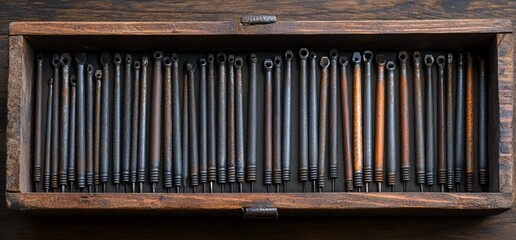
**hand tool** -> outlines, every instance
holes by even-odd
[[[132,137],[131,132],[131,127],[132,123],[131,120],[132,88],[133,81],[132,78],[133,75],[132,70],[132,56],[129,54],[125,54],[125,71],[123,85],[124,92],[123,95],[123,101],[122,142],[122,167],[121,172],[123,181],[126,194],[128,191],[130,180],[131,149],[131,141]]]
[[[354,63],[353,78],[353,120],[354,158],[354,184],[356,188],[357,186],[359,193],[363,185],[363,130],[362,125],[363,121],[362,118],[363,114],[362,109],[362,84],[361,67],[360,63],[361,61],[361,57],[359,52],[354,52],[352,59]]]
[[[309,90],[308,93],[308,111],[309,119],[308,117],[309,143],[309,177],[312,182],[312,187],[314,193],[317,189],[316,183],[318,175],[318,115],[317,102],[318,104],[317,87],[318,82],[317,79],[317,71],[316,52],[310,52],[309,57],[310,63],[308,85]]]
[[[410,159],[410,133],[409,100],[409,94],[407,72],[407,65],[408,55],[406,51],[400,51],[398,56],[400,63],[400,106],[400,117],[401,143],[400,141],[401,152],[400,167],[407,174],[403,177],[407,183],[409,179],[409,173],[411,168]],[[395,175],[390,175],[390,176],[395,178]]]
[[[216,114],[217,116],[216,91],[215,69],[214,62],[214,54],[209,54],[207,59],[208,61],[207,84],[208,88],[208,172],[209,192],[213,194],[213,184],[217,179],[217,171],[216,173],[217,165],[217,127],[216,120],[217,122]]]
[[[181,125],[181,112],[179,82],[179,75],[178,58],[177,54],[171,54],[172,68],[172,95],[173,107],[172,118],[173,124],[172,128],[173,136],[173,162],[174,180],[174,184],[177,193],[180,192],[180,188],[183,184],[183,162],[183,148],[181,140],[182,136]]]
[[[140,97],[140,87],[141,71],[140,73],[141,65],[141,61],[134,61],[133,65],[134,69],[134,81],[132,103],[132,123],[131,127],[132,132],[131,143],[131,155],[130,172],[131,192],[135,194],[136,188],[138,163],[138,157],[139,125],[139,119]]]
[[[187,62],[186,66],[188,73],[188,101],[189,117],[188,121],[189,131],[189,152],[190,160],[189,158],[190,166],[190,183],[193,189],[193,192],[196,193],[197,187],[199,183],[198,175],[199,171],[198,147],[197,118],[196,110],[197,108],[196,102],[195,83],[195,76],[196,66],[195,62]]]
[[[376,183],[378,192],[381,192],[381,189],[384,177],[384,170],[385,148],[385,102],[386,92],[385,69],[386,59],[383,54],[376,54],[377,72],[376,110],[375,135],[374,168],[374,180]],[[396,177],[395,170],[396,172],[396,162],[392,162],[389,166],[387,177],[387,185],[392,189],[396,183],[395,179]],[[351,146],[349,146],[349,151],[351,151]]]
[[[453,54],[449,53],[447,57],[447,97],[446,101],[447,107],[446,107],[447,141],[447,190],[449,191],[453,190],[455,181],[454,180],[454,167],[455,161],[454,156],[455,152],[454,145],[455,125],[454,118],[454,82],[455,80],[453,74],[454,69]]]
[[[121,153],[121,143],[122,139],[121,130],[122,120],[121,116],[122,106],[122,92],[121,67],[122,59],[119,53],[115,53],[113,60],[115,67],[113,83],[114,90],[113,97],[113,129],[112,144],[113,163],[112,167],[113,173],[113,182],[115,186],[115,190],[118,194],[119,190],[120,179]]]
[[[243,193],[244,173],[245,166],[244,137],[244,127],[243,104],[243,84],[242,73],[243,59],[240,57],[236,57],[234,65],[235,69],[235,86],[236,90],[235,97],[235,107],[236,129],[235,127],[236,135],[236,179],[239,185],[239,193]]]
[[[70,101],[69,97],[70,91],[70,65],[71,59],[70,54],[66,53],[62,53],[60,61],[61,61],[62,71],[61,106],[61,130],[60,128],[61,135],[59,148],[60,152],[59,173],[59,184],[61,188],[61,192],[65,192],[65,189],[68,182],[68,172],[69,168],[68,164],[69,152],[69,115]]]
[[[94,75],[94,70],[92,65],[88,63],[87,68],[86,90],[85,88],[86,102],[85,114],[86,116],[86,178],[86,185],[88,189],[88,193],[92,193],[94,182],[94,127],[94,116],[95,112],[94,109],[95,83],[93,75]]]
[[[96,81],[95,88],[95,104],[94,129],[94,157],[93,161],[94,167],[94,174],[93,179],[95,188],[95,192],[99,192],[100,179],[100,175],[101,141],[101,109],[102,105],[101,96],[103,90],[102,85],[102,70],[99,69],[95,71],[95,77]]]
[[[369,183],[373,182],[373,124],[373,92],[372,67],[373,53],[368,50],[363,53],[364,70],[363,81],[363,144],[364,148],[363,155],[364,159],[363,166],[363,174],[365,185],[365,191],[369,193]]]
[[[51,163],[51,173],[50,186],[54,191],[59,187],[58,182],[58,171],[60,155],[60,150],[59,146],[60,141],[59,137],[60,133],[60,95],[59,93],[61,89],[60,84],[61,84],[60,71],[61,63],[59,54],[55,54],[52,59],[52,63],[54,68],[53,81],[54,89],[55,93],[53,95],[53,106],[52,104],[53,112],[52,110],[53,117],[52,126]]]
[[[265,74],[265,90],[264,103],[265,107],[264,112],[264,183],[266,186],[267,194],[270,190],[270,185],[272,184],[273,156],[273,139],[272,132],[273,112],[272,108],[273,102],[272,76],[272,71],[273,63],[271,59],[267,58],[264,62]]]
[[[33,140],[34,147],[33,152],[33,180],[36,193],[39,192],[39,184],[41,180],[41,172],[43,153],[43,145],[42,141],[43,123],[43,84],[43,55],[39,54],[36,57],[37,64],[36,67],[36,91],[34,105],[35,103],[34,132],[33,130],[34,135]]]
[[[387,144],[386,146],[387,178],[387,182],[391,189],[391,192],[394,191],[395,182],[396,174],[395,174],[398,157],[397,141],[396,133],[398,126],[396,120],[395,93],[395,77],[394,73],[396,67],[394,61],[387,61],[386,66],[387,73],[386,88],[386,105],[387,110],[386,115],[387,128],[386,133],[386,140]]]
[[[481,55],[478,55],[478,59],[479,63],[478,67],[479,69],[478,74],[478,95],[478,110],[479,108],[478,117],[478,144],[479,152],[478,161],[479,183],[482,187],[482,191],[487,191],[488,183],[487,142],[488,137],[487,134],[487,88],[486,84],[485,63]]]
[[[257,58],[255,54],[251,52],[249,59],[250,63],[248,81],[249,86],[248,89],[248,116],[247,137],[248,141],[247,148],[247,156],[246,179],[250,185],[250,193],[254,192],[254,182],[258,179],[256,178],[257,160],[257,132],[258,128],[257,117],[257,64]]]
[[[53,87],[53,78],[50,78],[48,82],[49,88],[49,92],[47,100],[47,114],[46,131],[45,152],[44,175],[44,179],[43,183],[45,192],[49,192],[50,186],[51,167],[52,155],[51,157],[52,151],[52,138],[53,104],[53,96],[54,92]]]
[[[335,183],[338,176],[338,149],[337,144],[338,146],[337,123],[338,119],[337,114],[338,91],[337,76],[338,68],[337,70],[338,53],[337,49],[331,49],[329,53],[330,57],[330,73],[329,90],[330,94],[329,99],[329,152],[328,175],[331,180],[331,192],[335,192]]]
[[[204,58],[199,60],[200,69],[199,78],[200,103],[200,107],[199,126],[200,124],[199,133],[199,181],[202,185],[203,193],[206,193],[207,188],[208,176],[208,137],[207,133],[208,129],[208,114],[207,85],[206,70],[207,62]]]
[[[76,182],[76,175],[77,171],[76,167],[77,165],[76,156],[76,97],[77,93],[76,86],[76,75],[71,75],[70,80],[70,93],[69,128],[69,145],[68,143],[69,148],[68,171],[69,192],[74,192],[75,188],[74,187],[74,182]]]
[[[426,185],[428,185],[431,192],[433,189],[434,181],[435,161],[436,163],[435,154],[435,128],[434,105],[433,107],[434,98],[432,69],[434,61],[433,55],[426,54],[424,60],[426,67],[426,104],[425,111],[426,109],[425,120],[426,129],[425,135],[426,139],[425,140],[426,149],[425,158],[426,162],[425,171]]]
[[[187,192],[187,188],[189,175],[189,150],[192,146],[189,146],[189,132],[188,134],[189,126],[189,107],[188,103],[189,95],[189,91],[188,76],[187,71],[183,71],[183,84],[182,115],[182,129],[183,129],[181,138],[182,144],[182,151],[183,149],[182,158],[182,171],[183,193]]]
[[[467,61],[466,84],[466,160],[466,192],[473,192],[474,166],[474,115],[474,90],[474,80],[473,59],[472,55],[469,51],[467,54]]]
[[[163,81],[162,72],[163,72],[162,68],[163,52],[157,51],[153,53],[154,61],[153,70],[152,89],[151,112],[151,127],[150,150],[149,179],[152,185],[152,192],[155,193],[157,184],[159,181],[159,171],[161,159],[161,124],[162,120],[161,116],[162,106],[162,86]]]
[[[227,67],[228,71],[227,76],[228,85],[227,90],[227,103],[228,101],[227,110],[227,140],[228,138],[227,147],[227,181],[230,186],[230,192],[233,193],[234,189],[234,184],[236,181],[236,153],[235,118],[235,85],[234,62],[234,55],[229,54],[227,60]]]
[[[222,52],[217,54],[218,70],[218,116],[218,129],[217,133],[218,138],[217,149],[217,168],[218,182],[221,186],[221,191],[224,192],[224,187],[227,180],[226,174],[227,162],[227,125],[226,127],[227,121],[226,115],[227,113],[226,108],[227,104],[226,102],[227,98],[226,93],[226,55]]]
[[[440,55],[436,58],[436,62],[438,66],[438,103],[437,110],[438,108],[437,129],[438,133],[437,140],[437,177],[441,192],[444,192],[445,187],[446,183],[446,117],[445,113],[446,109],[445,96],[445,87],[444,72],[445,64],[446,60],[444,55]]]
[[[341,93],[342,122],[343,138],[344,170],[344,175],[345,191],[349,192],[353,191],[353,162],[352,141],[351,118],[351,112],[348,106],[352,103],[350,99],[350,95],[348,90],[351,88],[349,79],[348,78],[348,66],[349,62],[346,56],[341,56],[339,60],[341,67],[340,75]]]
[[[464,151],[466,146],[464,142],[465,132],[465,98],[466,92],[464,78],[464,54],[461,49],[458,54],[456,80],[457,81],[456,88],[455,123],[455,172],[455,188],[458,193],[460,190],[460,185],[462,181],[463,168],[464,164]]]
[[[299,88],[300,86],[299,95],[299,149],[298,147],[299,155],[299,180],[302,185],[302,192],[306,192],[306,183],[309,179],[308,170],[308,107],[308,81],[307,60],[309,52],[307,48],[302,48],[299,52],[299,58],[300,56],[299,65]]]
[[[172,172],[173,166],[173,146],[172,139],[173,135],[172,126],[172,64],[170,57],[163,57],[164,73],[164,82],[163,86],[164,90],[163,123],[163,184],[166,191],[168,194],[170,192],[170,188],[172,188],[173,182],[173,176]]]
[[[100,182],[102,185],[103,192],[105,192],[108,179],[108,164],[109,160],[110,140],[109,141],[110,133],[110,97],[111,93],[110,86],[110,57],[109,53],[105,52],[101,54],[100,61],[103,67],[102,82],[102,99],[100,127],[101,127],[100,158]]]
[[[320,91],[320,98],[319,107],[320,111],[319,118],[319,148],[318,171],[318,191],[322,193],[325,183],[325,178],[326,164],[328,157],[327,153],[328,147],[327,148],[328,139],[327,135],[328,129],[327,122],[328,124],[328,96],[329,86],[328,79],[329,75],[328,70],[330,63],[329,57],[323,56],[320,61],[321,70]]]
[[[281,156],[282,162],[281,161],[282,174],[283,192],[287,192],[288,187],[288,183],[290,180],[291,151],[291,103],[292,99],[291,95],[292,81],[292,62],[294,55],[291,50],[286,50],[284,57],[285,57],[285,70],[283,82],[283,92],[282,127],[282,142],[281,147],[282,152]]]
[[[144,183],[146,179],[147,148],[147,132],[148,106],[149,90],[147,77],[148,63],[148,56],[143,56],[141,60],[140,98],[139,111],[138,143],[138,159],[137,176],[137,180],[139,184],[139,192],[143,193]]]
[[[81,192],[84,187],[86,187],[86,160],[87,162],[86,153],[86,114],[85,110],[86,105],[85,100],[85,76],[84,67],[87,59],[86,54],[82,53],[76,53],[75,58],[77,64],[76,93],[76,107],[75,105],[76,113],[76,140],[77,150],[76,154],[77,164],[77,186]]]
[[[281,138],[283,129],[281,120],[282,114],[281,104],[282,96],[281,92],[282,88],[282,57],[277,55],[274,59],[274,69],[273,92],[273,182],[276,187],[276,192],[279,192],[279,187],[282,182],[281,173],[282,168],[281,163],[282,163],[281,154],[282,145]]]
[[[417,50],[413,53],[414,75],[414,105],[415,127],[415,134],[416,168],[416,184],[418,184],[422,193],[425,180],[425,142],[424,119],[424,110],[423,106],[424,98],[424,91],[423,93],[424,84],[421,77],[421,65],[420,54]],[[401,166],[401,179],[404,184],[404,191],[406,191],[406,184],[409,180],[409,168],[405,168],[405,166]]]

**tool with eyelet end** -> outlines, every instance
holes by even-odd
[[[85,110],[86,120],[85,124],[86,130],[86,185],[88,189],[88,193],[91,193],[93,191],[94,179],[94,120],[94,108],[95,85],[93,65],[89,64],[87,66],[87,73],[85,94],[86,96],[86,105]]]
[[[426,151],[425,158],[426,162],[425,171],[426,185],[428,186],[430,191],[433,191],[434,179],[434,172],[436,159],[435,158],[435,126],[434,108],[433,103],[434,99],[433,82],[432,70],[434,59],[432,55],[425,55],[424,61],[426,66],[426,107],[425,122],[426,126],[425,141]]]
[[[487,120],[487,92],[485,67],[485,63],[481,55],[478,55],[478,59],[479,63],[478,67],[479,69],[478,74],[478,93],[479,91],[478,100],[479,111],[478,114],[478,131],[478,144],[479,148],[478,155],[479,183],[482,187],[482,191],[487,191],[488,183],[487,143]]]
[[[75,57],[77,63],[76,94],[76,138],[77,150],[76,154],[77,164],[77,186],[79,189],[79,191],[86,187],[86,164],[87,158],[86,119],[86,113],[85,84],[86,86],[85,78],[85,74],[84,69],[86,61],[86,54],[82,53],[77,53]]]
[[[218,138],[217,147],[217,168],[218,182],[221,187],[221,192],[224,192],[224,188],[227,181],[226,171],[227,165],[227,111],[226,106],[227,108],[226,83],[227,79],[226,72],[226,55],[223,53],[218,53],[216,58],[218,65],[218,128],[217,134]]]
[[[345,191],[349,192],[353,191],[353,155],[352,148],[353,144],[352,139],[351,116],[351,112],[349,107],[351,103],[350,94],[348,94],[351,84],[348,78],[348,68],[349,62],[346,56],[341,56],[339,60],[341,68],[340,74],[341,96],[342,120],[343,139],[344,169],[344,177]]]
[[[95,192],[99,192],[100,179],[101,149],[101,113],[103,104],[101,98],[103,92],[102,83],[102,74],[104,73],[99,69],[95,71],[95,105],[94,128],[94,150],[93,148],[94,154],[93,160],[94,168],[94,173],[93,177]]]
[[[282,110],[281,105],[282,101],[282,96],[281,92],[282,88],[282,57],[277,55],[274,59],[274,69],[273,92],[273,182],[276,187],[276,192],[279,192],[280,185],[282,182],[281,172],[282,168],[281,166],[282,162],[281,155],[282,144],[281,140],[282,132]]]
[[[246,176],[246,180],[250,185],[250,192],[252,193],[254,190],[254,184],[257,180],[256,173],[257,175],[257,129],[258,131],[257,112],[258,109],[257,102],[257,60],[256,54],[251,53],[249,58],[250,64],[249,68],[248,93],[248,116],[247,137],[248,141],[247,146],[247,159]]]
[[[196,100],[195,85],[195,76],[196,66],[195,62],[187,62],[186,67],[188,78],[188,107],[189,111],[188,112],[189,116],[188,120],[189,134],[189,151],[190,184],[193,189],[193,193],[197,193],[197,187],[199,184],[199,180],[198,176],[199,170],[198,147],[197,120],[197,116],[196,112],[197,106]]]
[[[359,52],[355,52],[352,57],[352,61],[354,62],[353,79],[353,135],[354,143],[353,141],[354,149],[354,184],[360,193],[363,184],[363,129],[362,122],[363,124],[362,97],[362,88],[361,57]]]
[[[244,137],[244,127],[243,104],[243,84],[242,73],[243,59],[240,57],[236,57],[234,65],[235,69],[235,112],[236,124],[235,128],[236,136],[236,179],[239,185],[239,193],[243,193],[244,173],[245,166]]]
[[[163,116],[163,186],[168,194],[173,184],[173,175],[172,171],[173,167],[173,145],[172,140],[173,136],[172,125],[172,83],[172,62],[170,57],[163,57],[164,75],[164,80],[163,84],[164,96],[163,105],[164,103]]]
[[[453,74],[454,72],[454,67],[453,54],[449,53],[447,57],[447,76],[446,109],[446,120],[447,130],[446,128],[447,136],[447,146],[446,150],[447,158],[447,190],[452,191],[455,183],[454,178],[455,159],[454,158],[455,151],[454,147],[455,125],[454,118],[455,114],[454,109],[454,105],[455,101],[454,96],[454,83],[455,79]]]
[[[71,75],[70,80],[70,105],[69,136],[69,157],[68,161],[69,165],[68,170],[69,192],[75,192],[75,187],[74,183],[76,182],[77,172],[77,165],[78,165],[77,161],[76,146],[77,148],[76,141],[76,104],[77,94],[76,79],[76,75]]]
[[[171,54],[172,68],[172,115],[173,149],[173,161],[174,181],[173,183],[176,189],[176,193],[180,193],[180,188],[183,184],[183,148],[182,143],[181,114],[180,90],[179,79],[179,73],[178,58],[177,54]],[[186,129],[182,130],[186,132]]]
[[[208,112],[207,87],[206,69],[207,63],[205,58],[199,60],[199,64],[200,68],[199,73],[199,92],[200,105],[199,112],[199,126],[200,124],[199,133],[199,182],[202,186],[203,193],[206,193],[207,188],[208,176]]]
[[[122,91],[121,68],[122,59],[119,53],[115,53],[113,60],[115,67],[113,83],[114,92],[113,95],[113,132],[112,141],[113,145],[112,154],[113,154],[112,159],[112,167],[113,173],[112,180],[115,186],[115,190],[118,194],[119,190],[121,170],[121,150],[122,134],[121,130],[122,120]]]
[[[100,183],[102,186],[102,192],[105,192],[108,179],[108,169],[110,149],[110,104],[110,95],[112,94],[110,88],[110,56],[107,52],[101,53],[100,61],[103,67],[102,72],[102,92],[101,97],[102,101],[100,126],[101,128],[100,151],[100,168],[99,166]]]
[[[328,107],[329,101],[328,97],[329,85],[328,80],[329,76],[328,69],[330,65],[330,61],[328,57],[323,56],[320,61],[321,70],[320,91],[320,99],[319,132],[319,149],[318,172],[318,191],[322,192],[325,185],[325,175],[327,163],[328,155],[328,134],[327,136],[328,128]],[[333,129],[329,131],[335,131]]]
[[[308,107],[308,81],[307,60],[309,52],[307,48],[302,48],[299,52],[300,61],[299,62],[299,88],[300,86],[299,95],[299,149],[298,147],[299,155],[299,180],[302,185],[302,192],[306,192],[306,183],[309,179],[308,170]]]
[[[400,129],[401,133],[400,146],[401,150],[400,159],[400,168],[404,169],[405,172],[410,172],[411,167],[410,160],[410,126],[409,103],[409,91],[408,87],[407,66],[408,54],[404,51],[400,51],[398,55],[399,60],[400,64],[400,79],[399,83],[400,91]],[[405,176],[406,181],[408,181],[408,176]]]
[[[264,183],[266,186],[267,193],[270,192],[270,185],[272,184],[273,158],[273,139],[272,132],[273,112],[272,108],[273,102],[272,75],[272,71],[273,63],[271,59],[267,59],[264,61],[265,75],[265,85],[264,89],[265,94],[264,99],[264,158]]]
[[[213,54],[209,54],[207,59],[208,63],[207,79],[208,95],[208,156],[208,172],[209,192],[213,194],[213,185],[217,180],[217,133],[216,135],[217,128],[217,123],[216,125],[217,118],[216,91],[215,68],[214,64],[215,60]]]
[[[446,60],[444,55],[440,55],[436,58],[436,62],[438,66],[438,78],[437,87],[438,103],[437,110],[438,108],[437,127],[437,179],[441,192],[444,192],[445,187],[446,183],[446,144],[446,117],[445,113],[446,109],[445,96],[445,81],[444,74],[445,64]]]
[[[309,135],[308,133],[309,149],[309,178],[312,183],[312,187],[314,193],[317,189],[316,183],[318,176],[318,116],[318,112],[317,105],[318,101],[317,96],[317,61],[315,52],[310,52],[309,57],[308,55],[310,61],[308,85],[308,127]]]
[[[285,59],[285,69],[283,81],[283,93],[282,102],[283,106],[282,119],[282,129],[283,127],[282,136],[281,161],[282,174],[283,192],[287,192],[288,187],[288,183],[290,180],[291,156],[291,144],[290,146],[291,138],[291,103],[292,99],[291,95],[292,81],[292,62],[294,55],[291,50],[287,50],[284,55]]]
[[[365,186],[365,191],[369,193],[369,183],[373,182],[373,125],[374,127],[373,118],[373,88],[372,69],[373,53],[370,51],[365,51],[363,54],[364,69],[363,84],[363,114],[364,112],[363,119],[364,117],[363,133],[364,157],[363,170]]]
[[[236,144],[235,127],[236,129],[235,120],[235,85],[234,62],[235,60],[234,55],[229,54],[227,60],[228,65],[227,67],[228,71],[227,76],[228,85],[227,90],[227,110],[228,108],[227,115],[227,138],[228,142],[227,149],[227,181],[230,186],[230,192],[233,193],[234,189],[234,184],[236,181]]]
[[[59,148],[60,152],[59,173],[59,184],[61,188],[61,192],[65,192],[66,187],[68,183],[68,175],[71,171],[69,168],[69,135],[70,95],[70,66],[71,58],[69,53],[65,53],[61,55],[62,76],[61,97],[61,126],[60,131],[61,135]],[[72,172],[75,172],[74,168]]]
[[[141,78],[139,114],[138,141],[138,153],[137,176],[137,180],[139,184],[139,192],[143,193],[144,183],[146,179],[147,150],[147,125],[148,112],[149,86],[147,78],[148,60],[148,56],[143,56],[141,62]]]
[[[124,185],[125,191],[127,193],[129,188],[130,178],[131,149],[131,141],[132,137],[131,132],[131,127],[132,123],[131,121],[132,87],[133,82],[132,78],[133,76],[132,69],[132,57],[130,54],[126,54],[124,63],[125,63],[124,73],[123,88],[123,101],[122,142],[122,153],[121,180]]]
[[[43,55],[39,54],[36,57],[37,62],[36,71],[36,90],[35,99],[34,104],[35,102],[34,133],[34,138],[33,161],[33,180],[36,193],[39,191],[39,185],[41,181],[41,173],[43,154],[43,146],[42,142],[43,130],[43,93]]]
[[[385,149],[385,104],[386,92],[385,69],[386,59],[383,54],[378,54],[376,57],[377,68],[376,101],[375,143],[374,160],[374,180],[376,183],[378,192],[381,192],[382,186],[384,179],[384,171]],[[387,180],[387,185],[392,189],[396,183],[395,179],[396,175],[395,173],[396,169],[395,161],[393,165],[388,165]]]
[[[387,124],[386,128],[386,143],[387,141],[386,149],[387,177],[388,183],[392,191],[394,191],[394,184],[389,184],[390,183],[395,182],[395,174],[398,157],[396,132],[398,127],[396,120],[395,93],[395,77],[394,73],[396,67],[394,61],[387,61],[386,66],[387,73],[386,88],[386,120]]]
[[[163,54],[160,50],[153,53],[154,61],[153,69],[152,88],[151,116],[151,128],[150,149],[149,180],[152,185],[152,192],[155,192],[157,184],[159,181],[159,173],[161,158],[161,124],[162,120],[161,116],[162,110],[162,86],[163,81],[162,72]]]
[[[335,192],[335,183],[338,176],[338,135],[336,130],[337,126],[338,117],[337,116],[338,112],[337,108],[338,96],[338,85],[337,80],[338,76],[337,72],[338,72],[337,64],[338,58],[338,53],[337,49],[331,49],[329,53],[330,57],[330,67],[329,94],[329,135],[329,151],[328,172],[328,176],[331,181],[331,192]]]
[[[47,111],[46,134],[45,149],[45,153],[44,172],[43,185],[45,192],[49,192],[50,187],[50,183],[52,154],[52,132],[53,110],[53,96],[54,92],[53,85],[53,78],[50,78],[48,82],[49,88],[49,92],[47,100]]]
[[[60,96],[59,91],[61,90],[60,85],[61,84],[60,71],[61,63],[59,54],[55,54],[52,59],[52,63],[54,68],[53,81],[53,86],[55,93],[53,94],[52,109],[53,109],[52,114],[52,129],[51,160],[50,183],[50,187],[55,191],[59,187],[58,180],[58,172],[60,156],[60,106]]]
[[[424,109],[423,105],[424,99],[424,94],[423,90],[424,86],[421,75],[421,66],[420,53],[417,51],[413,53],[414,75],[414,106],[415,128],[415,146],[416,168],[416,184],[418,184],[422,193],[425,181],[425,144],[424,115]],[[404,191],[406,191],[406,184],[409,180],[409,168],[406,168],[406,166],[400,166],[401,170],[401,179],[404,184]]]
[[[141,61],[134,61],[133,68],[134,66],[134,77],[132,103],[132,124],[131,128],[132,132],[131,143],[131,155],[130,172],[131,192],[135,193],[136,189],[137,175],[138,161],[138,157],[139,125],[139,118],[140,96],[140,83],[141,75],[140,71],[141,67]]]
[[[464,156],[465,144],[464,140],[465,134],[465,97],[466,93],[464,75],[464,53],[461,49],[458,54],[457,67],[457,76],[456,78],[457,82],[456,86],[455,125],[456,123],[455,132],[455,184],[455,188],[458,193],[461,190],[460,185],[462,182],[462,178],[464,163]]]
[[[474,170],[474,130],[474,112],[475,111],[474,98],[475,91],[474,86],[474,81],[473,56],[469,51],[467,54],[466,77],[466,150],[466,177],[465,182],[466,188],[466,192],[473,192]]]

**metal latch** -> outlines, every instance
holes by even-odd
[[[262,219],[277,219],[278,217],[278,213],[277,208],[257,207],[252,207],[250,208],[243,208],[243,218]]]
[[[272,15],[249,15],[247,16],[242,16],[240,20],[240,22],[244,25],[248,25],[267,24],[271,24],[276,22],[276,16]]]

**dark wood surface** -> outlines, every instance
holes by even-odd
[[[513,239],[516,232],[516,210],[511,210],[500,215],[486,218],[470,217],[382,217],[281,218],[276,220],[253,221],[226,217],[178,217],[139,215],[135,214],[122,216],[104,215],[51,216],[27,216],[5,210],[5,143],[8,55],[8,23],[14,21],[141,21],[234,20],[245,14],[275,14],[279,20],[340,20],[405,19],[480,18],[508,18],[515,22],[516,6],[515,1],[454,1],[450,0],[438,1],[386,1],[331,1],[316,2],[272,1],[262,2],[240,1],[214,3],[210,1],[202,2],[184,1],[173,3],[162,1],[139,3],[127,3],[123,1],[49,1],[45,3],[26,1],[5,1],[0,8],[0,191],[0,239],[40,239],[123,238],[128,239],[183,238],[223,238],[230,239],[253,238],[270,238],[297,239],[302,238],[337,239],[373,237],[387,239],[406,239],[442,238]]]

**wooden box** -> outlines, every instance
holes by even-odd
[[[284,21],[263,25],[244,25],[238,21],[200,22],[11,22],[9,36],[9,59],[6,196],[8,208],[25,212],[60,212],[95,211],[124,212],[128,211],[211,214],[216,212],[231,215],[254,214],[263,210],[266,217],[271,215],[322,214],[355,215],[488,215],[497,214],[512,208],[513,202],[513,42],[512,27],[509,20],[487,19],[468,20],[355,21]],[[487,59],[489,69],[488,82],[490,91],[488,95],[491,104],[489,108],[489,146],[490,192],[480,193],[421,193],[415,192],[399,193],[292,193],[192,194],[146,193],[142,194],[104,193],[100,194],[74,193],[32,193],[30,180],[31,162],[34,55],[35,51],[100,51],[104,50],[123,51],[135,51],[173,48],[182,50],[209,51],[216,49],[247,51],[251,50],[313,47],[328,49],[335,46],[343,46],[349,50],[379,49],[396,50],[413,50],[452,49],[466,47],[483,49],[489,53]]]

